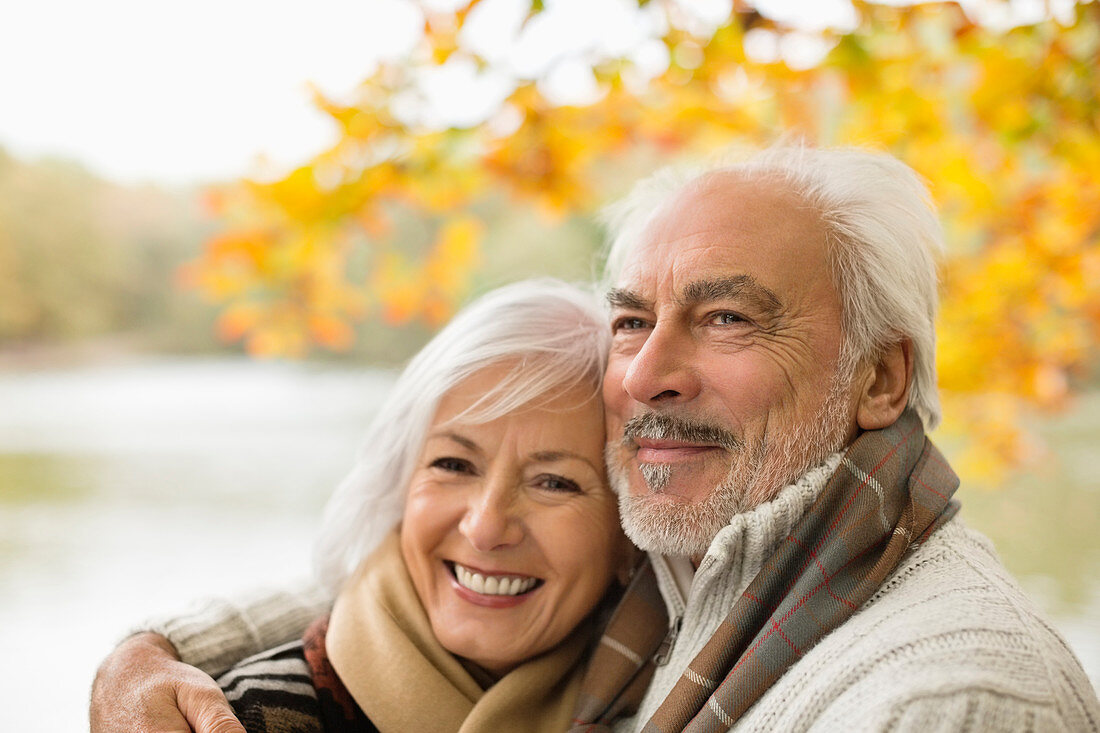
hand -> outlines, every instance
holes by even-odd
[[[153,633],[142,633],[125,640],[104,660],[97,673],[92,690],[90,710],[91,733],[229,733],[245,733],[216,682],[203,672],[180,661],[174,648],[164,637]]]

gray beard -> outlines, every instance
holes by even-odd
[[[666,464],[640,464],[639,469],[647,486],[651,492],[660,493],[664,491],[671,478],[672,470],[670,465]]]
[[[624,427],[624,439],[608,443],[606,458],[609,479],[618,496],[622,525],[627,537],[641,549],[659,554],[701,557],[705,554],[715,536],[738,514],[755,508],[773,499],[786,486],[792,483],[843,445],[847,430],[846,399],[850,380],[834,377],[824,402],[812,419],[746,444],[722,428],[657,413],[646,413],[630,420]],[[632,446],[634,437],[687,440],[720,444],[732,458],[726,478],[702,500],[690,503],[655,501],[653,496],[664,493],[675,471],[670,464],[639,464],[639,471],[648,489],[648,495],[632,496],[629,489],[630,462],[623,458],[624,450]]]

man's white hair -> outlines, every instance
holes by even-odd
[[[742,162],[703,169],[661,171],[637,184],[630,194],[605,212],[610,241],[604,278],[605,287],[614,286],[651,219],[679,192],[697,178],[716,173],[732,173],[748,178],[781,180],[819,215],[826,230],[829,263],[842,304],[844,343],[840,366],[850,374],[862,360],[873,360],[902,337],[911,340],[914,366],[909,401],[929,431],[939,423],[941,415],[935,368],[935,324],[938,302],[935,259],[944,249],[942,230],[926,186],[911,168],[889,155],[851,148],[819,149],[783,143],[753,154]]]
[[[314,556],[315,572],[320,583],[334,593],[402,516],[407,486],[441,398],[462,381],[491,366],[510,365],[512,369],[474,404],[454,419],[469,423],[483,423],[550,398],[577,386],[587,386],[598,396],[610,342],[606,312],[593,289],[582,289],[550,278],[518,282],[496,289],[465,308],[409,362],[368,428],[356,465],[335,491],[326,506]]]

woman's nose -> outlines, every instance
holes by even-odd
[[[499,485],[504,482],[491,480],[470,496],[465,513],[459,525],[459,530],[475,549],[482,552],[489,552],[519,544],[523,536],[522,524],[516,513],[516,490],[510,487]]]

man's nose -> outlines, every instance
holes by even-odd
[[[489,552],[519,544],[523,536],[522,523],[516,512],[517,491],[512,480],[504,477],[489,475],[486,482],[478,489],[472,492],[467,504],[466,511],[459,525],[460,532],[475,549],[482,552]]]
[[[695,343],[690,334],[676,324],[667,322],[656,326],[638,352],[633,357],[623,377],[623,389],[635,401],[652,406],[668,406],[689,401],[698,396],[700,389],[700,379],[694,364]]]

